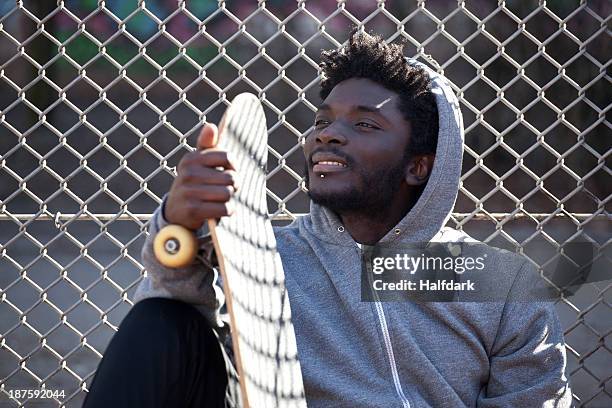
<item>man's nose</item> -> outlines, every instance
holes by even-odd
[[[323,129],[317,134],[316,138],[316,142],[321,143],[327,144],[334,143],[343,145],[346,144],[347,139],[346,138],[340,124],[336,123],[332,123]]]

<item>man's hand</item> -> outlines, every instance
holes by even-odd
[[[231,215],[234,211],[230,206],[229,201],[237,189],[235,181],[235,168],[228,157],[227,151],[216,148],[218,140],[218,130],[215,125],[206,123],[198,136],[196,151],[185,154],[177,166],[177,176],[174,181],[169,192],[164,211],[165,218],[169,223],[181,225],[192,230],[197,230],[208,219]]]

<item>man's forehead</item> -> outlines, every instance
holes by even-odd
[[[369,79],[361,78],[351,78],[340,83],[333,88],[327,97],[319,107],[319,110],[339,109],[337,108],[375,112],[388,111],[397,107],[396,99],[400,98],[398,94]]]
[[[358,111],[378,113],[392,107],[388,104],[392,102],[393,98],[389,97],[390,98],[385,99],[379,103],[370,104],[366,105],[354,104],[341,104],[344,109],[350,110],[354,110]],[[330,103],[323,103],[318,106],[318,111],[333,110],[334,108],[334,102],[330,100]]]

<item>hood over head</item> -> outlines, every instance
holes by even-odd
[[[387,244],[402,242],[428,242],[443,228],[449,218],[457,196],[462,165],[464,133],[462,117],[458,101],[447,79],[422,63],[407,57],[407,63],[425,69],[431,79],[431,91],[435,96],[438,110],[439,126],[438,139],[434,164],[426,186],[417,202],[398,224],[388,232],[379,242]],[[357,245],[348,232],[344,230],[340,219],[332,210],[311,201],[309,220],[304,220],[306,226],[322,240],[341,245],[352,246]]]

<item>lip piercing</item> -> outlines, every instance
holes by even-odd
[[[324,175],[322,174],[319,176],[322,178],[324,178]]]

